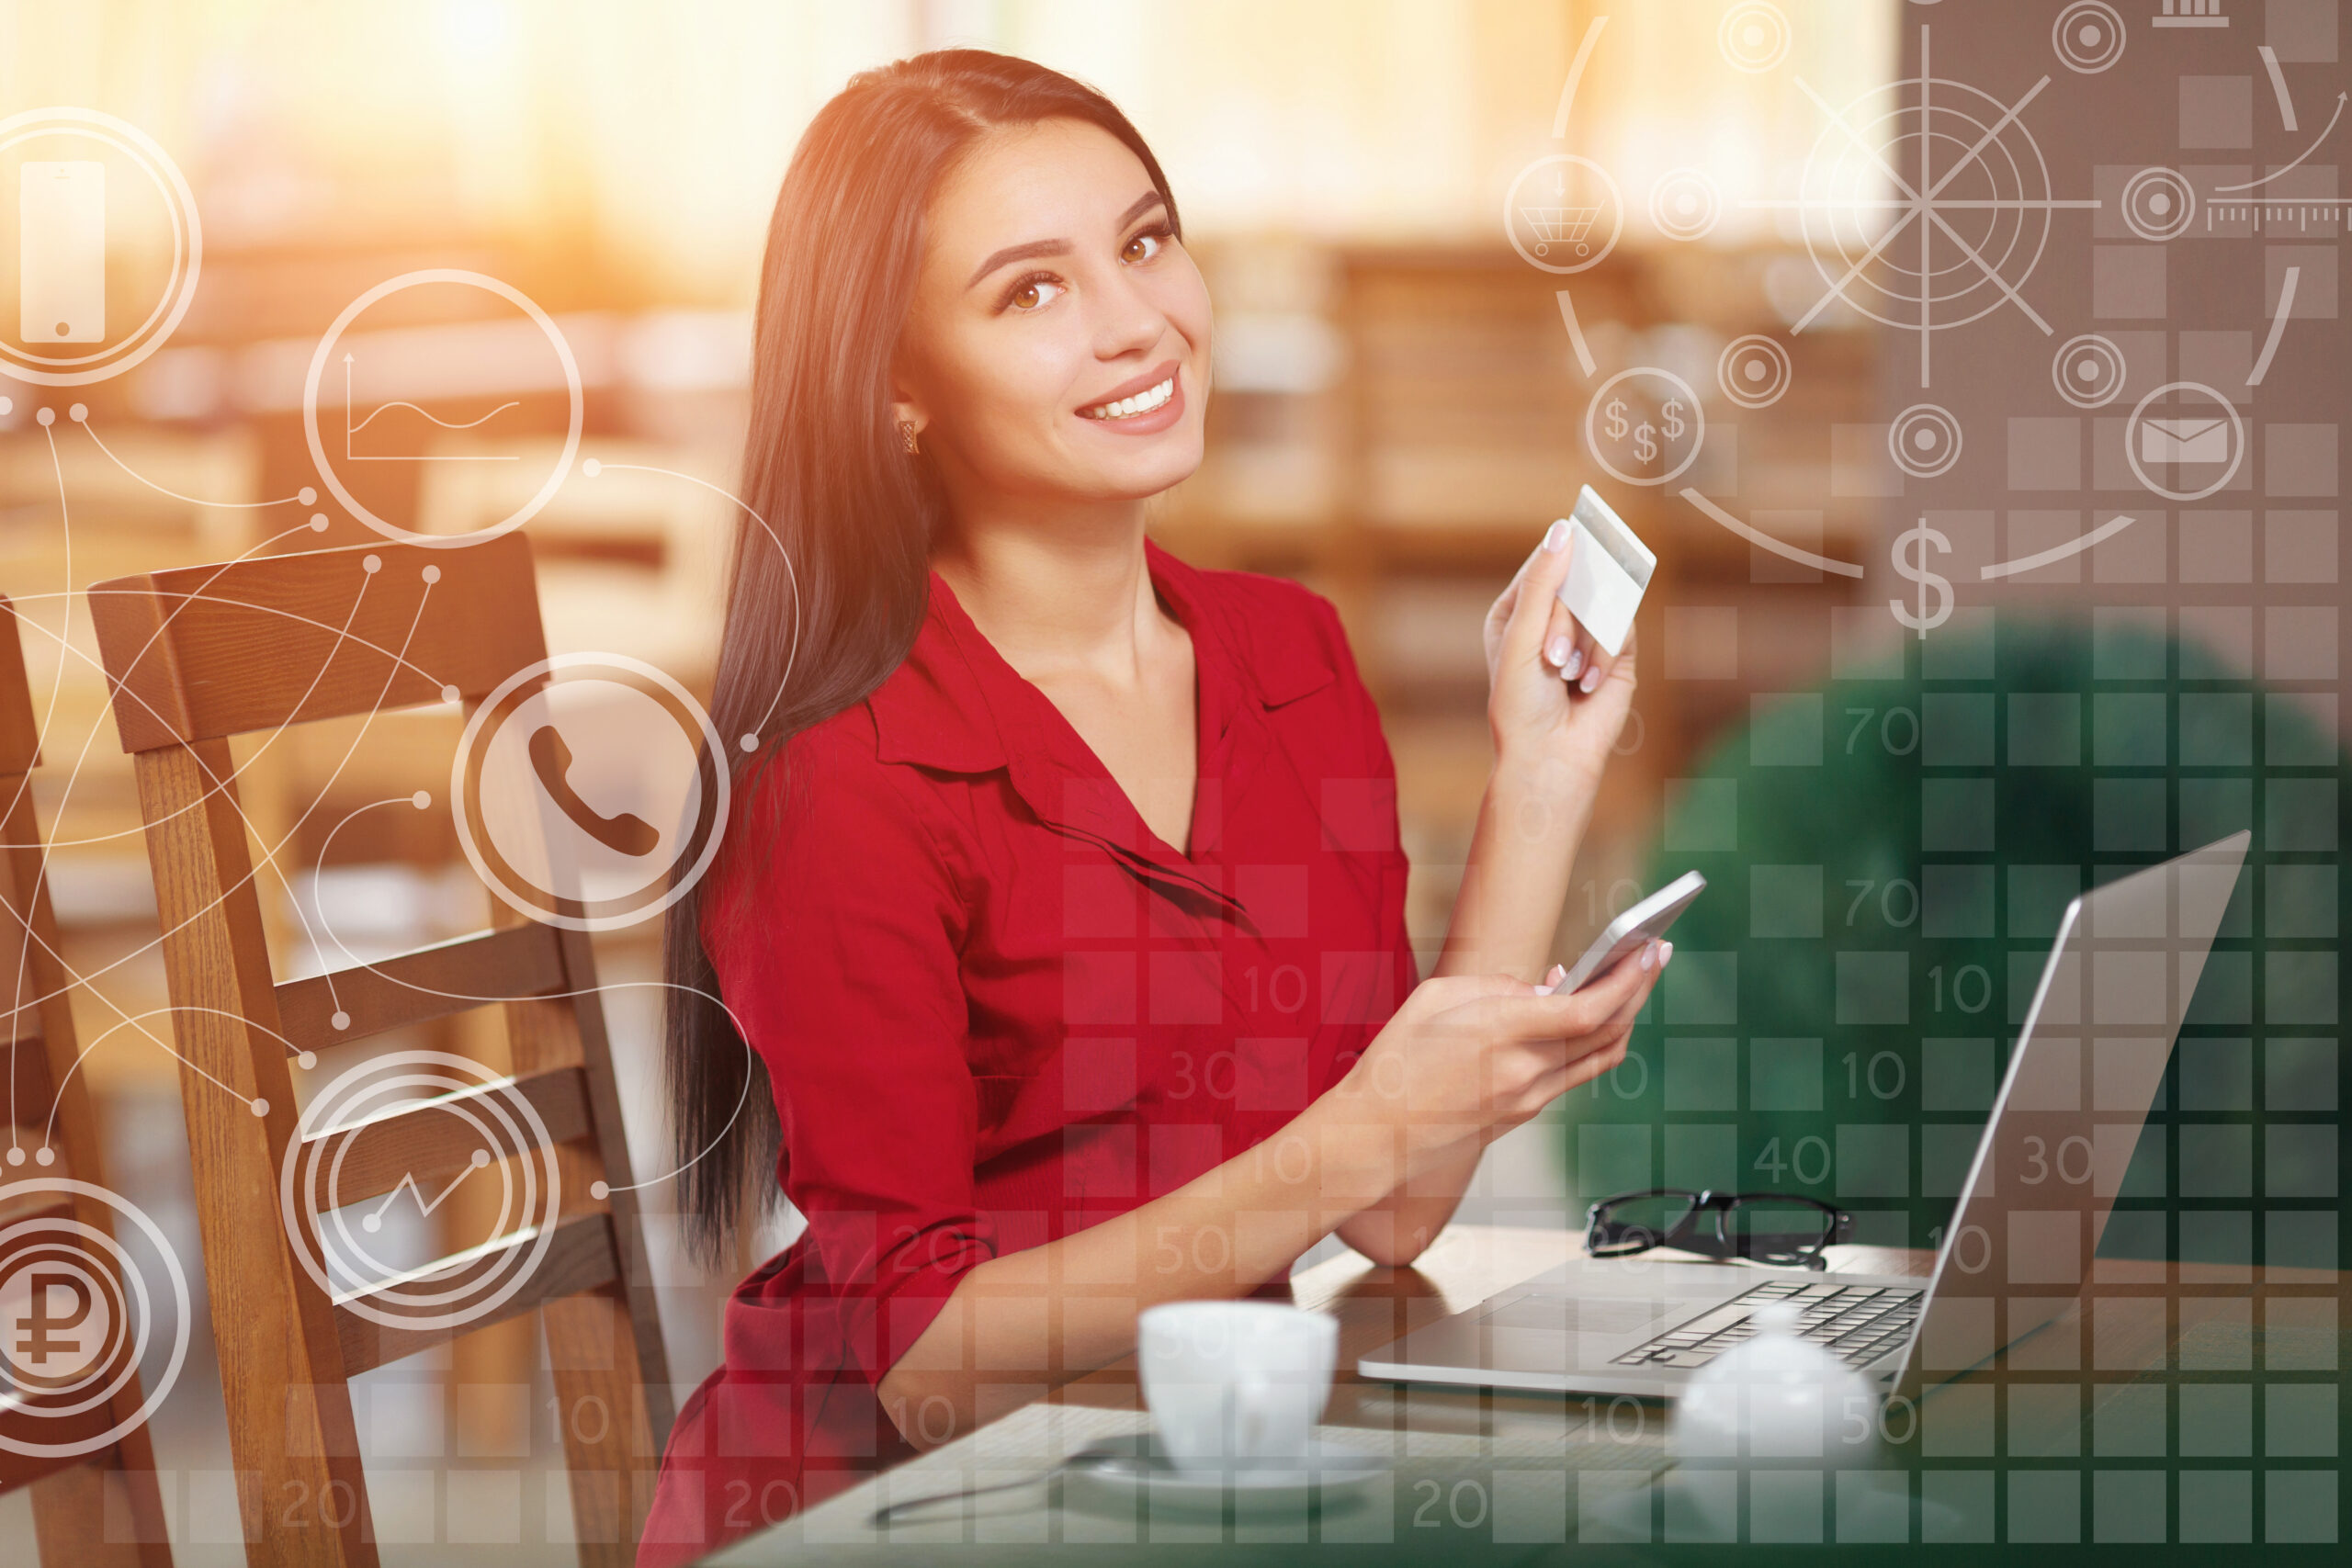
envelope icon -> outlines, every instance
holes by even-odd
[[[2223,464],[2230,460],[2230,438],[2225,417],[2199,419],[2143,419],[2141,427],[2141,460],[2149,463],[2200,463]]]

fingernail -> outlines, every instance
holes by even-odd
[[[1552,523],[1544,536],[1542,547],[1544,551],[1551,553],[1559,553],[1566,548],[1570,531],[1568,522],[1565,519],[1558,519]]]
[[[1545,651],[1547,660],[1556,667],[1560,667],[1564,675],[1572,675],[1574,671],[1566,667],[1574,649],[1571,639],[1564,634],[1555,636],[1547,645]]]
[[[1662,942],[1659,959],[1659,965],[1661,969],[1670,959],[1674,950],[1670,941]]]
[[[1588,694],[1596,689],[1601,678],[1600,667],[1596,663],[1584,670],[1579,684],[1579,690]]]
[[[1647,970],[1652,967],[1657,957],[1658,945],[1655,941],[1645,944],[1639,958],[1639,965],[1641,969]]]
[[[1555,964],[1547,972],[1544,978],[1544,983],[1550,986],[1555,986],[1564,979],[1566,972],[1564,964]]]
[[[1566,680],[1575,680],[1584,668],[1585,657],[1580,648],[1573,648],[1563,659],[1555,661],[1560,663],[1562,677]],[[1563,637],[1560,641],[1566,642],[1566,638]]]

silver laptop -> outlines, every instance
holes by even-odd
[[[1657,1254],[1611,1260],[1577,1259],[1363,1356],[1357,1369],[1366,1378],[1524,1390],[1673,1397],[1696,1370],[1754,1332],[1749,1314],[1767,1299],[1795,1302],[1803,1336],[1825,1346],[1891,1393],[1909,1394],[1962,1374],[2060,1315],[2079,1293],[2248,851],[2245,832],[2114,881],[2075,899],[2066,908],[1930,1277],[1920,1279],[1664,1259]]]

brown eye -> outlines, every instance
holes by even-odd
[[[1129,261],[1137,262],[1150,259],[1158,254],[1164,238],[1164,234],[1155,231],[1148,231],[1134,237],[1125,247],[1126,257]]]
[[[1011,286],[1002,297],[999,308],[1000,311],[1010,310],[1026,313],[1041,309],[1064,287],[1050,275],[1040,273],[1023,277]]]

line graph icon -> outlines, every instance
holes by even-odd
[[[318,341],[306,375],[301,403],[304,434],[310,456],[329,492],[357,519],[389,540],[443,548],[461,547],[495,537],[526,523],[553,497],[571,470],[584,423],[584,388],[578,362],[564,334],[545,310],[520,290],[496,277],[465,269],[426,268],[393,276],[365,291],[345,307]],[[538,489],[505,516],[486,526],[463,534],[439,535],[410,529],[380,514],[352,486],[358,474],[341,470],[359,462],[455,460],[457,455],[422,454],[413,446],[388,441],[389,451],[362,453],[355,445],[361,429],[403,407],[444,430],[469,429],[485,423],[510,405],[502,405],[466,425],[441,419],[409,399],[390,398],[355,422],[352,414],[356,355],[343,341],[368,310],[405,290],[447,285],[488,294],[525,317],[547,341],[568,394],[568,418],[563,447]],[[328,369],[339,359],[343,367],[344,440],[341,454],[331,451],[322,423],[320,402],[334,396]]]
[[[366,452],[358,450],[357,437],[364,429],[399,410],[408,410],[436,429],[454,432],[477,430],[503,412],[520,406],[520,400],[510,400],[470,421],[445,420],[413,401],[397,399],[379,403],[355,421],[353,417],[358,402],[352,385],[356,355],[347,352],[342,356],[345,368],[344,457],[348,462],[394,462],[520,461],[520,454],[451,452]]]
[[[1930,387],[1934,335],[2014,307],[2046,336],[2054,331],[2022,292],[2048,245],[2053,211],[2098,207],[2098,200],[2057,197],[2041,151],[2021,117],[2052,80],[2045,74],[2009,104],[1973,85],[1932,73],[1929,28],[1920,28],[1921,73],[1865,93],[1840,109],[1800,77],[1797,84],[1827,122],[1807,160],[1797,197],[1747,205],[1796,209],[1804,242],[1827,289],[1791,329],[1801,333],[1839,301],[1881,325],[1918,333],[1921,388]]]
[[[305,1109],[280,1170],[280,1210],[295,1256],[315,1284],[350,1310],[380,1326],[404,1329],[453,1328],[492,1314],[526,1283],[550,1247],[562,1210],[560,1166],[544,1117],[514,1082],[466,1057],[435,1050],[394,1052],[355,1065],[321,1088]],[[466,1184],[483,1181],[497,1185],[493,1240],[420,1269],[395,1246],[407,1227],[388,1224],[395,1215],[429,1219]],[[371,1124],[422,1102],[435,1103],[453,1125],[446,1145],[464,1150],[449,1168],[405,1169],[390,1182],[372,1168],[366,1131]]]

